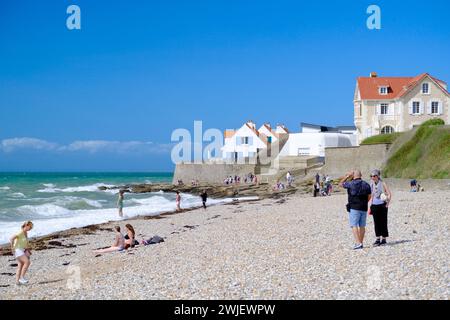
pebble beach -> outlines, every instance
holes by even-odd
[[[450,299],[449,253],[450,249],[449,224],[450,191],[432,191],[413,193],[394,189],[389,215],[390,237],[386,246],[371,247],[374,240],[373,221],[369,216],[364,250],[352,250],[353,240],[345,210],[346,194],[314,198],[309,195],[297,194],[286,195],[278,198],[213,206],[148,219],[140,217],[118,223],[123,227],[125,223],[131,223],[135,228],[138,240],[156,235],[163,237],[165,242],[146,246],[141,245],[129,250],[96,256],[91,250],[111,245],[115,236],[111,229],[117,222],[103,224],[94,232],[57,238],[58,246],[33,252],[32,264],[28,273],[29,284],[21,286],[15,284],[15,259],[8,255],[0,256],[0,299],[445,299]]]

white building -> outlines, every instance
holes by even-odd
[[[331,127],[302,123],[302,132],[289,134],[289,138],[280,153],[280,157],[289,156],[314,156],[325,157],[325,148],[332,147],[351,147],[357,145],[357,141],[356,128],[351,126]]]
[[[274,131],[268,123],[263,125],[257,130],[254,121],[248,121],[240,128],[236,130],[225,130],[224,145],[221,149],[223,159],[229,161],[237,161],[238,159],[249,158],[255,158],[258,152],[263,149],[267,149],[269,145],[277,141],[282,134],[288,134],[288,129],[282,125],[278,125]]]

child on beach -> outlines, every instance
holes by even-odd
[[[29,247],[28,238],[28,232],[33,228],[33,224],[31,221],[27,221],[22,225],[21,230],[18,234],[14,235],[10,240],[12,253],[14,254],[16,259],[18,263],[18,267],[16,275],[16,284],[21,285],[29,283],[24,277],[30,265],[30,260],[31,252]]]
[[[179,191],[176,191],[176,209],[177,211],[181,211],[181,205],[180,207],[181,201],[181,197]]]
[[[115,241],[113,245],[111,247],[103,249],[95,250],[94,253],[97,254],[113,252],[120,251],[124,250],[125,246],[125,239],[121,232],[120,231],[120,226],[115,226],[116,235],[115,236]]]
[[[121,217],[123,217],[123,207],[124,195],[125,191],[124,190],[120,190],[119,193],[117,204],[119,215]]]

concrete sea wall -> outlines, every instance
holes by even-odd
[[[192,179],[198,179],[202,183],[222,183],[225,177],[237,175],[242,177],[250,173],[256,174],[255,173],[256,164],[210,164],[206,163],[202,164],[188,163],[178,164],[177,163],[173,179],[173,183],[177,183],[177,181],[181,179],[186,184],[190,184]]]

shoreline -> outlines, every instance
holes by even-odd
[[[109,246],[114,238],[113,223],[105,223],[66,238],[62,237],[48,241],[52,248],[34,252],[28,276],[31,283],[25,286],[14,285],[15,259],[10,256],[0,256],[0,297],[4,299],[450,299],[450,294],[446,281],[449,274],[448,264],[449,226],[447,201],[450,195],[449,190],[414,193],[393,189],[394,200],[389,209],[389,225],[390,237],[386,246],[373,249],[373,221],[369,216],[364,250],[352,251],[352,237],[345,208],[346,195],[342,193],[317,198],[299,193],[252,201],[210,206],[207,210],[193,209],[161,216],[133,218],[128,222],[135,227],[137,240],[157,235],[165,239],[163,243],[136,247],[120,252],[97,255],[92,251]]]
[[[196,210],[202,208],[202,206],[192,206],[194,207],[185,208],[179,211],[165,211],[160,213],[148,215],[140,215],[126,218],[116,221],[106,221],[101,223],[88,225],[83,227],[74,227],[63,230],[57,231],[44,235],[29,238],[29,243],[30,241],[32,251],[39,251],[60,248],[71,248],[74,246],[68,245],[63,245],[58,241],[53,240],[64,238],[65,239],[82,235],[88,235],[93,234],[97,231],[113,231],[112,227],[107,227],[113,224],[119,224],[134,220],[152,220],[163,219],[164,217],[171,216]],[[255,199],[247,198],[235,198],[228,202],[222,202],[211,204],[207,207],[229,205],[235,205],[239,203],[252,202],[260,201],[260,198]],[[11,250],[9,243],[0,244],[0,256],[13,256]],[[217,200],[227,200],[225,199],[214,199]]]

